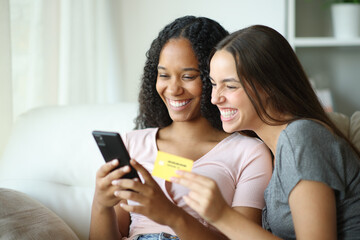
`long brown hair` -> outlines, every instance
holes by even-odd
[[[350,141],[336,126],[330,119],[324,110],[305,73],[295,53],[285,38],[279,33],[272,28],[261,25],[255,25],[243,29],[233,33],[221,41],[216,47],[215,51],[221,50],[225,50],[233,55],[237,68],[237,72],[240,82],[253,105],[258,115],[262,121],[270,125],[279,125],[289,123],[298,119],[312,119],[322,123],[333,131],[338,136],[345,139],[360,158],[360,153]],[[293,116],[289,119],[285,119],[269,114],[266,110],[268,108],[273,112]]]

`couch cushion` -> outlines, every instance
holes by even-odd
[[[346,137],[349,137],[350,125],[350,121],[349,117],[344,114],[336,112],[331,112],[327,114],[333,122]]]
[[[27,195],[10,189],[0,188],[0,235],[2,240],[35,239],[39,240],[44,239],[55,239],[74,240],[78,240],[78,238],[69,226],[53,212],[37,201],[31,198]]]
[[[357,111],[351,116],[350,121],[350,133],[349,137],[352,142],[359,151],[360,151],[360,111]]]

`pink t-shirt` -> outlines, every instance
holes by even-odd
[[[264,143],[257,139],[244,136],[238,133],[234,133],[224,139],[206,154],[194,162],[192,171],[201,175],[214,179],[217,183],[222,194],[228,204],[233,207],[240,206],[251,207],[261,209],[264,207],[264,191],[271,177],[272,169],[271,155],[268,149]],[[149,129],[136,130],[128,133],[122,137],[131,157],[139,162],[151,173],[153,169],[158,149],[156,143],[156,135],[159,128],[147,128]],[[206,226],[209,226],[196,212],[186,205],[182,197],[188,193],[188,189],[180,185],[171,183],[160,178],[153,177],[171,201],[197,219]],[[131,213],[131,221],[129,237],[124,239],[130,239],[137,234],[166,232],[172,234],[176,234],[170,227],[158,224],[144,216],[136,213]],[[129,201],[129,203],[134,205],[138,203]]]

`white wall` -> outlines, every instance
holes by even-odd
[[[11,68],[10,45],[10,27],[9,23],[10,19],[9,12],[9,2],[6,0],[0,0],[0,64],[0,156],[1,156],[11,129],[12,123],[12,119],[11,102],[12,104],[11,93],[12,86],[11,81]]]
[[[120,68],[123,72],[122,78],[125,82],[125,87],[126,91],[123,91],[125,101],[137,101],[138,91],[143,68],[145,61],[145,54],[153,40],[164,26],[176,18],[185,15],[191,15],[208,17],[214,19],[224,26],[227,30],[231,32],[250,25],[257,24],[269,25],[285,35],[286,23],[286,0],[222,0],[224,1],[216,0],[122,0],[118,2],[117,10],[119,15],[117,20],[121,22],[119,43],[123,58],[121,67]]]

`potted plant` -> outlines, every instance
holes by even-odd
[[[332,0],[331,3],[331,12],[333,24],[333,30],[335,38],[348,39],[356,38],[360,37],[360,0]]]

